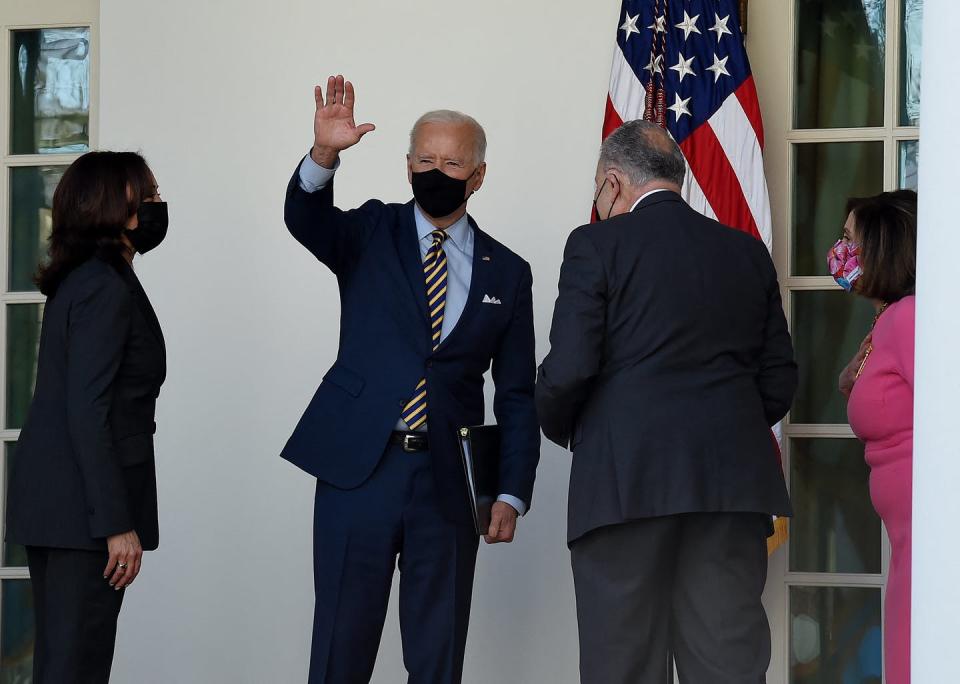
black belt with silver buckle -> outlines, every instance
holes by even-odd
[[[402,447],[404,452],[411,453],[427,451],[429,448],[429,442],[427,434],[423,433],[409,432],[402,432],[396,431],[391,434],[390,443]]]

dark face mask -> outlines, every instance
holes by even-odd
[[[611,205],[606,218],[605,219],[601,218],[597,204],[598,200],[604,189],[608,181],[609,180],[605,178],[593,201],[593,222],[609,219],[612,213],[613,207],[620,193],[614,199]]]
[[[137,210],[138,224],[136,229],[126,231],[127,238],[139,254],[145,254],[160,245],[166,236],[168,228],[168,208],[166,202],[143,202]]]
[[[415,199],[425,213],[434,218],[440,218],[448,216],[458,209],[466,200],[466,190],[468,181],[475,175],[476,171],[466,180],[452,178],[438,169],[433,169],[429,171],[412,173],[412,188]]]

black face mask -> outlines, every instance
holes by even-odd
[[[613,207],[619,197],[619,193],[614,199],[607,216],[606,219],[601,218],[598,209],[597,202],[605,187],[608,181],[609,180],[605,178],[593,201],[593,222],[609,219],[612,213]]]
[[[143,202],[137,210],[138,224],[136,229],[126,231],[127,238],[139,254],[145,254],[160,245],[166,236],[168,228],[168,208],[166,202]]]
[[[448,216],[458,209],[467,200],[466,193],[467,183],[469,179],[463,180],[450,177],[437,168],[429,171],[412,173],[412,188],[415,199],[425,213],[434,218],[440,218]]]

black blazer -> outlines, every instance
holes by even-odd
[[[69,273],[44,308],[35,394],[14,457],[8,493],[6,540],[26,545],[97,550],[105,548],[105,537],[135,529],[145,550],[158,546],[157,494],[153,444],[155,404],[166,373],[165,348],[160,325],[148,299],[132,269],[125,262],[116,268],[95,257]]]
[[[473,269],[466,306],[456,326],[435,352],[432,348],[425,282],[412,204],[387,204],[373,199],[354,211],[335,208],[333,183],[311,195],[300,188],[298,169],[288,184],[284,219],[292,235],[337,276],[341,306],[338,354],[282,452],[282,457],[323,481],[344,489],[359,487],[377,467],[403,408],[420,378],[427,378],[430,450],[440,504],[448,518],[471,525],[472,521],[457,439],[457,428],[485,422],[484,375],[490,367],[495,386],[494,412],[502,431],[500,490],[530,504],[541,442],[533,396],[536,372],[531,269],[525,261],[470,222],[475,238]]]
[[[790,515],[791,508],[770,428],[788,412],[797,383],[797,371],[774,266],[762,242],[700,215],[673,192],[659,192],[644,199],[633,212],[573,231],[566,246],[551,334],[551,350],[540,368],[536,395],[539,417],[546,437],[573,450],[569,505],[568,538],[571,542],[594,528],[633,519],[690,512],[743,511]]]

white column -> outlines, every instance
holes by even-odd
[[[960,108],[960,70],[957,65],[957,28],[960,24],[960,3],[955,0],[927,0],[924,10],[923,33],[918,265],[914,476],[913,487],[912,684],[960,683],[960,657],[957,652],[957,627],[960,622],[960,452],[960,216],[958,212],[958,165],[960,154],[956,114]]]

